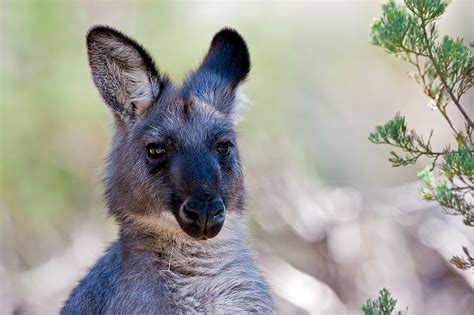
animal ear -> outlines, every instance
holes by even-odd
[[[137,42],[116,30],[105,26],[96,26],[91,29],[87,36],[87,45],[89,62],[94,82],[105,102],[121,120],[133,120],[142,116],[157,98],[162,87],[162,81],[151,57]]]
[[[212,40],[209,50],[202,63],[198,71],[207,70],[215,73],[221,77],[229,83],[232,89],[235,89],[247,76],[250,70],[250,58],[247,46],[244,40],[234,29],[224,28],[216,34]]]

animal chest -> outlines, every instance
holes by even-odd
[[[250,283],[245,284],[249,279],[225,272],[221,275],[189,276],[185,276],[173,273],[168,271],[165,280],[166,286],[173,302],[177,314],[230,314],[247,313],[251,311],[248,307],[252,308],[253,306],[247,304],[257,296],[251,288]]]

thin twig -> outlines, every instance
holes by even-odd
[[[445,79],[441,74],[438,64],[437,64],[432,52],[432,48],[430,44],[429,43],[429,39],[428,34],[426,29],[426,25],[423,21],[422,25],[423,34],[426,41],[427,46],[428,50],[428,57],[431,61],[439,77],[447,92],[451,98],[453,102],[457,107],[468,123],[471,127],[474,127],[474,123],[465,111],[464,109],[459,102],[459,99],[455,97],[452,91],[447,83]]]

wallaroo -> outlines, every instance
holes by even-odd
[[[115,132],[105,174],[105,194],[108,210],[120,227],[118,238],[73,290],[62,309],[60,314],[202,314],[273,313],[273,303],[269,288],[255,264],[246,242],[244,230],[244,192],[243,177],[236,140],[235,124],[238,117],[239,98],[238,89],[249,73],[250,59],[246,44],[240,35],[232,29],[223,29],[214,36],[207,54],[199,67],[186,78],[181,86],[175,88],[166,75],[159,72],[150,56],[136,41],[109,27],[98,26],[91,29],[87,36],[88,57],[94,83],[114,116]]]

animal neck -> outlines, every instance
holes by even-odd
[[[122,222],[120,232],[120,240],[127,252],[142,253],[146,255],[152,259],[155,266],[162,270],[167,270],[184,275],[207,275],[212,274],[216,267],[222,267],[240,255],[247,252],[246,245],[244,222],[244,218],[242,214],[230,214],[226,218],[223,228],[217,236],[211,239],[205,240],[195,240],[178,228],[174,229],[165,229],[155,224],[154,227]]]

